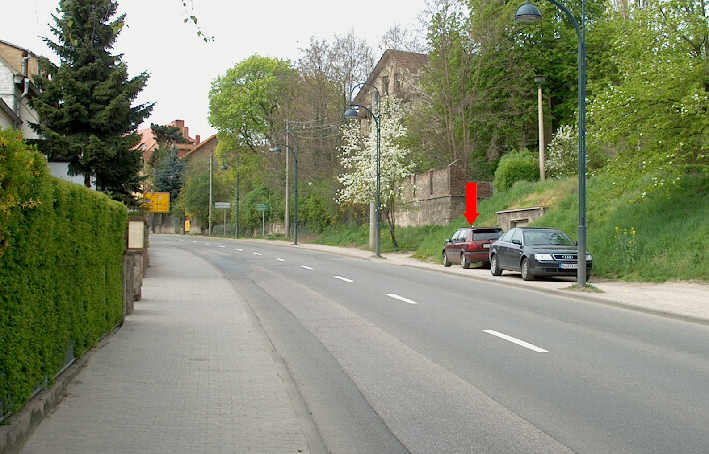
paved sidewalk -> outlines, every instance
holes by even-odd
[[[705,323],[709,323],[709,284],[684,282],[650,283],[597,280],[591,279],[591,283],[604,293],[579,292],[568,288],[575,283],[575,278],[552,278],[527,282],[521,280],[519,273],[504,272],[502,277],[493,277],[488,269],[464,269],[455,265],[445,269],[441,264],[422,261],[414,258],[409,254],[392,253],[394,254],[383,254],[387,262],[395,265],[416,267],[457,274],[492,282],[518,286],[580,298],[592,301],[617,305],[642,311]],[[360,249],[311,244],[298,244],[298,248],[317,250],[367,259],[376,260],[372,252]],[[239,240],[263,242],[285,246],[297,247],[283,241],[261,240]]]
[[[151,251],[151,267],[144,282],[143,300],[137,303],[135,313],[127,318],[124,326],[101,347],[92,353],[85,368],[68,387],[68,395],[55,412],[43,421],[24,447],[22,454],[47,453],[59,454],[120,453],[309,453],[302,423],[297,417],[288,382],[280,377],[286,373],[272,355],[272,347],[244,303],[218,271],[202,259],[181,250],[154,247]]]

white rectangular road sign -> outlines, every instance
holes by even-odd
[[[229,202],[215,202],[215,208],[220,209],[229,209],[231,205]]]

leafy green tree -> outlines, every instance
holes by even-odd
[[[212,82],[209,98],[210,108],[209,121],[219,132],[220,136],[231,136],[238,147],[261,152],[268,139],[274,132],[279,112],[279,106],[286,104],[290,80],[295,75],[288,61],[254,55],[239,63]]]
[[[60,62],[58,66],[45,59],[41,63],[42,70],[48,77],[39,76],[34,79],[41,93],[32,100],[32,106],[38,114],[40,122],[31,125],[43,139],[38,141],[39,149],[49,157],[68,161],[70,173],[84,175],[85,185],[90,188],[92,175],[96,178],[97,187],[117,199],[128,200],[140,187],[139,172],[142,166],[141,151],[132,149],[140,140],[135,132],[138,126],[151,112],[153,104],[132,105],[149,78],[145,72],[129,79],[127,68],[120,55],[110,53],[125,22],[125,14],[111,20],[116,13],[118,2],[111,0],[64,0],[59,2],[58,15],[52,15],[54,23],[51,29],[57,40],[44,39],[47,45],[59,56]]]
[[[617,78],[604,80],[589,108],[589,138],[592,143],[606,147],[615,155],[609,170],[626,178],[651,174],[652,188],[665,188],[680,180],[682,174],[699,171],[709,175],[709,157],[707,141],[709,128],[709,66],[707,58],[708,32],[704,2],[700,0],[667,0],[648,3],[645,8],[630,8],[628,19],[622,19],[622,33],[615,35],[613,63],[620,70]]]

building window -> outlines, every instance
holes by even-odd
[[[385,95],[385,96],[389,94],[389,78],[388,76],[384,76],[382,79],[383,91],[383,95]]]

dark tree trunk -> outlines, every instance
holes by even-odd
[[[388,207],[385,212],[386,217],[390,235],[394,247],[398,250],[399,246],[396,240],[395,233],[395,220],[394,201],[390,199]]]

